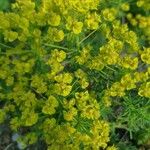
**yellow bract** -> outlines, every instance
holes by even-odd
[[[122,77],[121,82],[121,84],[125,89],[130,90],[136,88],[136,85],[134,80],[131,76],[130,74],[126,74],[126,75]]]
[[[37,123],[38,119],[38,114],[33,111],[30,111],[28,108],[26,109],[22,112],[21,121],[22,119],[22,124],[25,126],[31,126]]]
[[[54,77],[56,78],[54,78],[56,81],[62,83],[60,82],[70,84],[71,83],[73,79],[72,75],[68,73],[63,73],[65,74],[61,74]]]
[[[57,60],[58,62],[62,62],[66,57],[66,53],[62,50],[54,49],[51,54],[52,60],[54,59],[54,61]]]
[[[120,58],[121,62],[120,61],[121,66],[123,66],[125,68],[133,70],[137,69],[138,65],[138,58],[132,58],[129,56],[127,56],[125,57],[121,59]]]
[[[138,94],[141,96],[147,97],[150,98],[150,82],[145,82],[147,83],[144,83],[140,86]]]
[[[70,85],[68,85],[64,83],[56,83],[54,86],[54,91],[56,94],[64,96],[64,97],[69,95],[72,89],[72,86]]]
[[[73,107],[71,108],[67,111],[64,111],[63,115],[64,113],[64,119],[67,121],[73,121],[74,117],[77,116],[77,109]]]
[[[115,9],[114,8],[108,9],[107,7],[104,11],[103,9],[103,16],[106,21],[110,21],[110,22],[114,20],[115,18],[116,13],[117,13]]]
[[[127,3],[123,3],[121,6],[121,9],[124,11],[129,11],[130,7],[131,6]]]
[[[87,15],[87,19],[85,20],[85,24],[86,23],[88,28],[92,30],[94,30],[98,29],[99,25],[99,24],[101,21],[100,15],[99,15],[95,12],[96,13],[92,13]]]
[[[6,31],[5,30],[4,35],[6,41],[9,40],[7,41],[12,42],[18,38],[18,33],[13,31]]]
[[[83,25],[83,23],[73,19],[73,18],[69,16],[66,21],[67,21],[66,28],[68,30],[72,30],[74,34],[78,34],[81,33]]]
[[[59,26],[60,24],[61,19],[60,15],[56,15],[58,14],[52,12],[49,17],[48,20],[48,24],[50,24],[52,26]]]
[[[63,30],[59,30],[56,28],[49,28],[48,31],[48,37],[51,37],[53,39],[49,39],[55,42],[61,42],[64,38],[65,35],[64,34]]]
[[[146,64],[150,64],[150,48],[146,48],[148,49],[144,49],[144,51],[142,51],[141,57],[142,61],[146,63]]]
[[[42,112],[45,114],[51,115],[55,113],[56,112],[55,108],[58,107],[59,104],[57,100],[54,96],[49,96],[47,102],[46,100],[45,104],[42,109]]]

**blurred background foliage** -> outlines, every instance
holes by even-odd
[[[9,4],[11,0],[0,0],[0,11],[5,10],[9,8]]]

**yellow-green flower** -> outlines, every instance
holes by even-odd
[[[69,95],[72,89],[72,86],[64,83],[56,83],[54,86],[54,92],[59,95],[61,95],[65,97]]]
[[[130,7],[131,6],[127,3],[123,3],[121,6],[121,9],[124,11],[129,11]]]
[[[107,8],[105,9],[104,9],[102,13],[103,13],[103,15],[104,19],[111,22],[112,21],[115,19],[116,11],[114,8],[109,9]]]
[[[73,18],[69,16],[67,19],[66,28],[68,30],[72,30],[74,34],[78,34],[81,33],[83,25],[83,23],[73,19]]]
[[[51,41],[52,40],[55,42],[60,42],[64,40],[64,35],[65,37],[63,30],[59,30],[56,28],[49,28],[48,31],[48,39],[49,37]]]
[[[52,26],[59,26],[61,19],[60,15],[59,15],[55,13],[51,12],[49,17],[48,20],[48,24],[50,24]]]
[[[80,22],[75,21],[73,24],[73,29],[72,29],[74,34],[78,34],[81,33],[83,25],[83,24],[84,23]]]
[[[47,101],[45,103],[44,108],[43,106],[42,111],[44,114],[48,114],[51,115],[55,113],[56,112],[55,108],[58,107],[59,104],[57,100],[54,96],[49,96]]]
[[[5,40],[11,42],[12,42],[18,38],[18,33],[13,31],[7,31],[7,29],[4,33]]]
[[[64,116],[64,119],[67,121],[73,121],[74,118],[77,114],[77,109],[73,107],[67,111],[65,111],[63,112]]]
[[[144,83],[140,86],[138,94],[141,96],[147,97],[150,98],[150,82],[145,82],[147,83]]]
[[[66,53],[62,50],[54,49],[51,54],[52,59],[59,61],[57,62],[63,62],[61,61],[65,60],[66,56]]]
[[[130,90],[136,88],[135,80],[132,78],[130,74],[126,74],[126,75],[122,77],[121,82],[121,84],[125,89]]]
[[[64,74],[60,74],[54,77],[54,78],[56,81],[62,83],[60,82],[64,83],[69,84],[72,82],[73,78],[71,74],[69,73],[62,73]]]
[[[86,21],[85,19],[85,23],[86,23],[88,28],[92,30],[94,30],[98,29],[99,25],[100,20],[101,22],[100,16],[100,14],[99,16],[96,12],[94,13],[88,14]]]
[[[146,63],[146,64],[150,64],[150,48],[146,48],[148,49],[144,49],[144,51],[142,51],[141,57],[142,61]]]

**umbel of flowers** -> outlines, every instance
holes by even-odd
[[[40,140],[44,141],[47,145],[47,149],[52,150],[68,150],[89,149],[97,150],[101,149],[116,150],[117,148],[109,143],[110,128],[108,120],[104,119],[101,115],[101,107],[110,107],[113,100],[117,97],[121,97],[125,96],[127,91],[135,89],[140,96],[146,97],[150,98],[150,84],[149,80],[150,70],[150,48],[141,46],[138,42],[138,38],[135,32],[129,29],[127,24],[123,23],[118,15],[118,11],[126,12],[130,9],[128,3],[124,3],[120,4],[118,9],[112,6],[107,9],[105,0],[43,0],[39,2],[38,0],[16,0],[16,2],[12,3],[10,11],[6,12],[0,12],[0,70],[0,123],[9,123],[12,132],[20,134],[18,141],[23,143],[23,148],[29,145],[36,143]],[[103,73],[106,68],[115,72],[115,67],[124,70],[124,74],[118,79],[112,80],[110,84],[103,82],[104,86],[100,89],[96,88],[100,86],[99,75],[107,79],[107,75],[113,78],[113,74]],[[144,33],[149,23],[149,18],[144,18],[141,16],[137,16],[136,21],[139,27]],[[86,42],[94,33],[96,38],[98,37],[96,44],[92,41]],[[135,25],[132,17],[128,14],[128,18],[131,24]],[[145,69],[141,70],[140,65],[145,65]],[[147,5],[139,2],[138,6]],[[93,71],[99,76],[92,76]],[[100,93],[104,93],[102,97],[98,97]],[[145,26],[141,20],[141,19],[145,20]],[[21,133],[25,130],[25,134]]]

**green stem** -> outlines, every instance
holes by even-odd
[[[107,65],[105,67],[115,72],[117,71]]]
[[[14,143],[10,143],[4,150],[9,150]]]
[[[19,54],[32,53],[32,51],[26,50],[24,51],[10,51],[4,52],[0,52],[0,54],[8,55]]]
[[[67,50],[68,50],[68,48],[56,45],[51,44],[47,44],[47,43],[43,45],[47,46],[60,49]]]
[[[8,48],[13,48],[2,43],[0,43],[1,46]]]
[[[124,130],[130,131],[126,126],[119,124],[121,125],[115,125],[115,128],[126,129]]]
[[[80,41],[79,44],[80,44],[90,37],[90,36],[96,32],[98,30],[95,30],[93,31]]]

